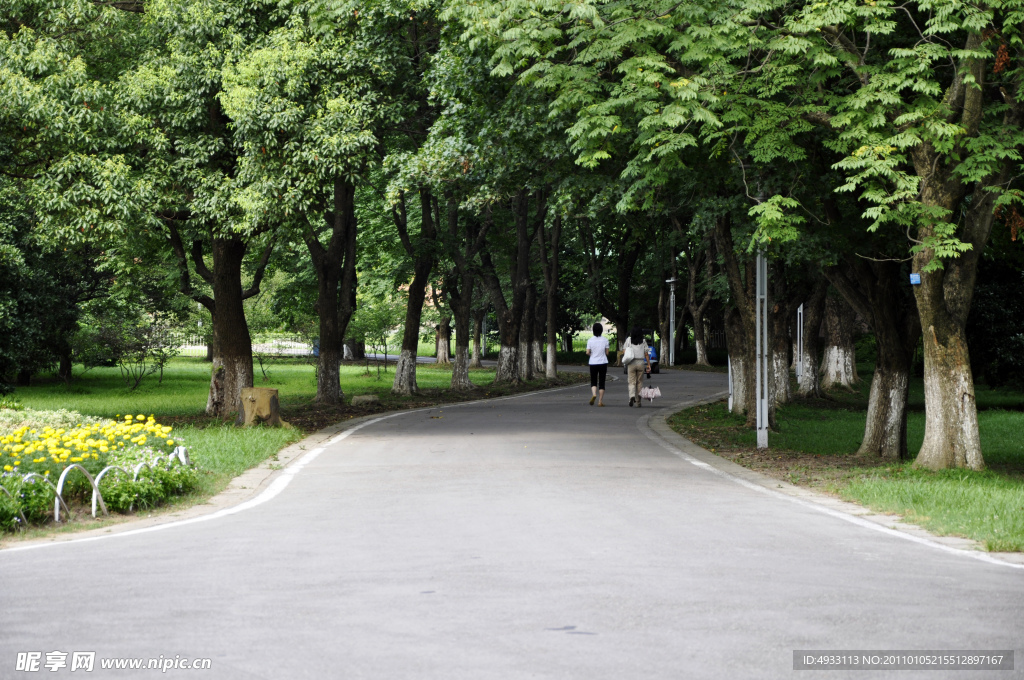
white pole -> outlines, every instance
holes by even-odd
[[[803,329],[804,305],[802,304],[798,307],[797,314],[797,344],[796,371],[796,376],[799,384],[803,374]]]
[[[666,281],[670,286],[670,306],[669,347],[669,359],[668,366],[675,366],[675,343],[674,339],[675,323],[675,286],[676,280],[674,277]]]
[[[731,413],[733,409],[734,392],[733,381],[733,375],[731,365],[731,357],[727,357],[728,377],[728,390],[729,394],[728,399],[728,411]]]
[[[755,370],[756,374],[756,393],[757,449],[768,449],[768,331],[767,268],[764,250],[758,251],[756,266],[756,293],[755,316],[756,350]]]

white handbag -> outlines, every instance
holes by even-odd
[[[628,365],[639,357],[636,356],[636,346],[632,344],[631,340],[627,340],[624,350],[622,361],[623,365]]]

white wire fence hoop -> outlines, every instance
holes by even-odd
[[[21,523],[19,526],[19,530],[24,530],[27,526],[27,521],[19,505],[17,508]],[[4,487],[0,485],[0,490],[9,497],[13,501],[17,503],[12,494]]]
[[[55,494],[55,508],[63,507],[66,515],[69,519],[71,516],[71,512],[57,488],[46,476],[35,473],[28,473],[23,476],[23,481],[27,482],[34,479],[39,479],[53,490]],[[59,523],[59,518],[57,520]]]
[[[65,481],[70,472],[76,469],[82,472],[89,482],[92,488],[92,516],[96,518],[96,504],[97,498],[105,516],[109,515],[104,501],[99,493],[98,485],[93,477],[84,467],[77,463],[72,463],[65,468],[60,475],[56,489],[57,497],[61,499],[59,503],[55,497],[54,510],[54,521],[60,523],[59,510],[61,505],[68,509],[62,498],[62,492]],[[70,512],[66,518],[71,519]]]
[[[98,507],[105,516],[110,516],[99,487],[101,480],[109,474],[116,472],[131,476],[133,482],[137,480],[142,469],[154,469],[155,466],[165,462],[167,469],[173,468],[175,462],[186,467],[192,467],[187,448],[179,446],[165,457],[161,455],[148,462],[144,461],[135,465],[131,472],[119,466],[106,466],[94,477],[80,464],[72,463],[63,470],[56,486],[45,476],[35,473],[27,473],[22,476],[22,482],[28,482],[37,479],[49,486],[54,492],[54,522],[60,523],[60,513],[62,508],[67,521],[73,520],[73,515],[63,497],[63,489],[66,478],[72,470],[77,469],[87,478],[92,489],[91,502],[91,514],[95,519]],[[27,521],[19,506],[18,512],[23,526],[27,526]],[[13,500],[17,501],[6,488],[0,485],[0,490]],[[129,506],[129,512],[134,508],[134,503]]]

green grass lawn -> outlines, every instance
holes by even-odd
[[[978,387],[976,392],[982,450],[988,469],[982,472],[959,470],[935,472],[912,468],[912,461],[892,463],[855,457],[863,436],[869,381],[864,379],[857,393],[834,391],[828,400],[800,400],[777,409],[778,431],[769,434],[769,452],[757,452],[755,431],[744,427],[744,418],[729,414],[722,403],[688,409],[670,417],[669,424],[686,437],[741,464],[792,482],[822,487],[878,511],[896,513],[939,534],[966,536],[984,543],[988,550],[1024,551],[1024,421],[1024,393]],[[925,419],[922,380],[912,380],[908,421],[908,446],[913,457],[923,441]],[[870,372],[860,373],[870,379]]]
[[[32,386],[18,388],[13,397],[29,408],[41,410],[72,409],[86,415],[112,417],[117,414],[136,413],[153,414],[160,418],[171,416],[194,416],[203,412],[206,406],[210,377],[210,364],[196,358],[179,358],[172,361],[165,371],[162,384],[155,375],[148,376],[134,392],[126,387],[118,368],[96,368],[77,376],[70,387],[54,379],[42,380]],[[283,409],[309,402],[316,395],[315,366],[296,360],[275,360],[266,368],[266,379],[258,366],[255,370],[255,386],[277,388]],[[389,363],[385,373],[382,364],[379,379],[376,364],[371,360],[368,370],[365,364],[341,366],[342,387],[347,397],[357,394],[389,394],[394,375],[394,365]],[[451,378],[451,369],[424,364],[417,367],[417,381],[420,387],[430,389],[447,388]],[[471,378],[477,385],[485,385],[494,379],[494,369],[472,370]]]

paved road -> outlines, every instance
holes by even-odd
[[[15,673],[17,651],[95,651],[100,658],[209,657],[211,670],[167,672],[165,676],[252,679],[342,678],[471,680],[532,678],[600,680],[723,678],[1021,677],[1021,672],[793,672],[793,649],[1016,649],[1018,670],[1023,664],[1024,571],[982,562],[857,526],[785,499],[756,492],[674,455],[647,436],[642,419],[654,410],[626,408],[624,381],[611,384],[607,408],[588,407],[584,387],[399,415],[369,425],[328,447],[271,500],[240,513],[154,532],[0,554],[0,678],[59,677],[61,672]],[[724,389],[723,375],[667,372],[657,377],[668,404],[705,397]],[[80,677],[157,677],[158,671],[97,671]]]

